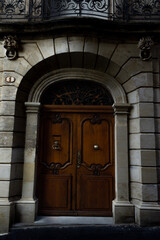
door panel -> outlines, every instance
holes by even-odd
[[[114,197],[114,144],[113,133],[114,135],[113,117],[111,114],[107,114],[103,113],[81,114],[78,125],[82,126],[81,127],[78,132],[78,145],[81,152],[81,163],[78,167],[77,172],[77,209],[83,212],[83,215],[103,215],[112,216],[112,201]]]
[[[39,200],[39,214],[46,215],[53,215],[60,211],[69,211],[73,208],[74,209],[75,202],[74,198],[75,186],[75,173],[73,159],[73,150],[75,146],[73,142],[73,123],[74,119],[72,114],[54,113],[48,113],[42,112],[41,119],[40,148],[37,176],[38,181],[37,184],[37,196]]]
[[[109,211],[111,207],[112,195],[112,177],[106,176],[99,176],[87,175],[84,175],[80,176],[80,187],[78,193],[79,191],[79,204],[78,208],[79,210],[92,211],[98,210],[99,211]]]
[[[72,164],[71,163],[72,159],[72,151],[71,153],[72,147],[72,134],[73,136],[72,129],[72,123],[70,119],[65,118],[61,118],[61,115],[52,115],[54,116],[47,117],[43,119],[43,124],[44,124],[43,128],[44,144],[42,145],[43,151],[43,158],[42,163],[49,165],[60,164],[64,169],[64,166],[68,163]]]
[[[100,120],[97,122],[91,121],[94,119],[92,118],[90,119],[86,119],[82,124],[82,133],[81,131],[82,137],[82,153],[83,163],[89,166],[92,164],[101,164],[103,167],[110,162],[110,129],[109,122],[104,119]]]
[[[114,197],[114,130],[113,111],[111,107],[105,108],[98,107],[94,108],[92,107],[84,107],[84,113],[82,107],[71,109],[59,109],[52,107],[44,107],[41,114],[40,150],[38,160],[37,183],[37,196],[39,200],[39,214],[46,215],[85,215],[112,216],[112,201]]]
[[[60,209],[61,210],[70,210],[72,202],[71,201],[72,196],[71,191],[71,184],[72,186],[71,176],[51,176],[43,175],[45,176],[41,176],[41,188],[44,190],[41,193],[42,196],[40,196],[41,200],[40,204],[41,210],[41,211],[46,210],[51,210],[51,211]]]

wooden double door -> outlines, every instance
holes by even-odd
[[[40,144],[38,159],[37,184],[37,195],[39,203],[39,215],[68,215],[101,216],[112,216],[112,202],[115,193],[114,186],[114,123],[112,107],[90,107],[65,107],[44,106],[41,111]]]

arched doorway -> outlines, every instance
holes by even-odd
[[[90,81],[78,80],[59,81],[61,82],[50,85],[43,93],[40,100],[42,106],[40,116],[40,131],[39,144],[40,148],[38,157],[37,186],[37,195],[39,203],[38,209],[39,215],[73,215],[112,216],[112,201],[115,196],[115,190],[114,147],[114,122],[112,105],[114,100],[111,95],[101,84]]]
[[[112,77],[110,75],[87,69],[73,69],[62,69],[56,70],[45,75],[35,82],[30,91],[27,102],[25,102],[26,110],[26,123],[25,142],[23,175],[22,194],[22,198],[16,203],[17,212],[20,217],[21,222],[30,223],[34,222],[37,215],[38,203],[37,198],[35,193],[36,185],[37,147],[37,137],[39,134],[39,114],[41,107],[41,97],[45,90],[54,83],[55,84],[62,81],[66,82],[69,80],[78,80],[85,79],[88,81],[98,83],[110,92],[114,100],[114,104],[112,106],[114,110],[114,126],[115,130],[114,139],[115,150],[114,148],[115,160],[115,198],[112,202],[113,216],[115,223],[125,223],[127,219],[133,219],[134,213],[134,206],[129,201],[129,184],[128,151],[128,117],[130,106],[127,102],[125,93],[121,85]]]

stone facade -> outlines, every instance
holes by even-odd
[[[100,40],[98,36],[86,36],[70,33],[69,35],[57,36],[32,36],[22,37],[17,59],[10,61],[5,55],[5,50],[2,43],[0,45],[0,232],[4,233],[8,232],[11,225],[16,222],[24,222],[31,223],[35,221],[37,210],[37,200],[35,194],[36,154],[38,123],[38,113],[40,104],[39,99],[45,88],[55,81],[71,79],[83,79],[100,82],[110,91],[114,100],[115,122],[115,181],[116,197],[113,203],[113,216],[116,223],[136,223],[140,225],[156,225],[160,223],[160,143],[160,110],[159,106],[160,100],[159,61],[159,45],[152,46],[152,58],[148,61],[142,61],[139,56],[139,50],[137,47],[137,42],[129,39],[124,41],[118,40],[111,41],[104,37]],[[6,77],[15,77],[15,82],[9,82],[6,81]]]

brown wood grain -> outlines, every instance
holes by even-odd
[[[38,210],[40,215],[79,215],[112,216],[112,201],[115,196],[114,152],[114,120],[112,107],[107,106],[73,106],[43,106],[41,110],[39,145],[39,149],[37,167],[37,182],[36,193],[38,198],[39,204]],[[60,149],[56,150],[53,146],[55,140],[59,142]],[[81,162],[78,168],[77,167],[78,150],[81,156]],[[99,146],[98,150],[93,149],[95,144]]]

